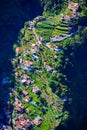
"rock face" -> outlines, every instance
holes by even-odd
[[[16,39],[18,31],[23,27],[24,22],[28,20],[33,18],[38,15],[41,14],[42,10],[39,2],[35,0],[30,0],[32,1],[26,0],[13,0],[15,1],[7,0],[2,0],[4,1],[0,1],[0,41],[3,42],[12,41],[12,43],[14,39]],[[34,9],[33,7],[34,5]]]

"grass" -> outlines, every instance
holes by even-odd
[[[50,110],[46,113],[48,114],[45,114],[43,118],[44,120],[44,121],[38,129],[39,130],[45,130],[43,129],[48,130],[50,129],[50,130],[56,126],[57,124],[58,126],[58,120],[55,120],[55,118],[58,112],[56,108],[55,110],[55,107],[51,105],[52,106],[48,106],[48,110]]]
[[[28,114],[26,111],[26,115],[28,119],[33,119],[38,115],[42,116],[43,122],[39,127],[34,126],[33,130],[50,130],[55,128],[58,124],[59,123],[57,119],[55,119],[56,115],[58,115],[59,111],[62,110],[62,106],[61,109],[58,109],[56,103],[57,101],[60,105],[60,102],[58,98],[55,93],[54,94],[49,86],[49,82],[51,75],[51,73],[47,72],[47,71],[43,65],[44,61],[45,61],[51,66],[54,68],[56,63],[54,59],[54,57],[57,53],[50,50],[45,47],[45,43],[40,46],[40,49],[42,49],[41,53],[39,50],[38,54],[39,58],[40,59],[42,63],[40,65],[39,62],[34,62],[34,66],[35,66],[42,69],[41,70],[39,73],[38,69],[36,72],[32,73],[27,73],[31,78],[31,80],[34,80],[34,83],[27,89],[28,93],[28,95],[33,99],[31,100],[37,104],[37,106],[33,106],[33,105],[24,101],[24,97],[22,95],[21,99],[23,104],[26,110],[27,107],[28,109],[29,107],[30,111]],[[58,35],[63,32],[66,33],[67,27],[67,25],[65,24],[61,24],[59,19],[61,16],[62,15],[56,16],[53,19],[44,21],[43,22],[39,22],[36,27],[36,32],[40,38],[40,36],[43,36],[44,39],[47,40],[53,35]],[[28,50],[30,49],[31,43],[33,43],[35,42],[35,38],[33,34],[32,35],[32,39],[29,41],[27,41],[28,44],[21,44],[22,55],[23,55],[23,51]],[[39,96],[31,91],[33,86],[37,86],[41,91],[41,95]],[[20,84],[19,85],[16,89],[16,95],[17,97],[20,96],[19,93],[20,89],[26,89],[26,87],[24,85]],[[23,56],[23,59],[27,60],[32,58],[32,55],[30,54],[27,56]],[[42,111],[43,107],[46,107],[47,110],[45,114]],[[20,74],[21,74],[25,73],[21,70],[19,70]],[[43,99],[44,101],[46,103],[43,103]],[[57,44],[59,43],[55,43],[56,45]],[[59,25],[54,25],[57,24]],[[54,44],[54,43],[50,43],[53,44]],[[18,84],[18,79],[17,82]],[[59,29],[60,27],[60,31]]]
[[[37,24],[36,28],[36,32],[37,32],[39,36],[44,36],[42,37],[46,40],[49,40],[51,36],[57,36],[61,34],[66,34],[68,31],[68,25],[64,23],[61,23],[61,21],[62,13],[59,14],[61,15],[57,15],[51,19],[47,19],[46,21],[40,22]]]

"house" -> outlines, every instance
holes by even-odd
[[[47,71],[52,72],[53,70],[53,68],[51,66],[47,65],[46,66]]]
[[[29,25],[28,29],[31,30],[32,30],[33,27],[34,29],[34,22],[33,21],[29,21]]]
[[[54,45],[52,45],[49,43],[45,45],[47,46],[46,47],[51,50],[54,51],[58,52],[63,50],[61,49],[59,49],[58,46]],[[59,36],[64,37],[62,35]]]
[[[15,72],[15,76],[16,78],[20,76],[21,75],[17,72]]]
[[[22,77],[23,78],[27,80],[27,79],[31,79],[30,78],[27,74],[23,74]]]
[[[37,61],[38,60],[38,56],[34,54],[33,55],[32,57],[33,61]]]
[[[75,12],[79,9],[79,4],[77,3],[72,2],[68,5],[68,9]]]
[[[46,47],[51,50],[54,51],[55,47],[53,46],[49,43],[45,45],[47,46]]]
[[[21,65],[23,63],[23,59],[21,58],[19,62],[20,62]]]
[[[27,80],[26,83],[26,85],[30,86],[31,82],[31,80]]]
[[[29,61],[28,59],[26,62],[25,60],[24,68],[23,69],[30,72],[34,71],[33,62],[34,61]]]
[[[44,38],[42,37],[41,36],[39,40],[42,42],[44,41]]]
[[[22,91],[23,96],[27,96],[28,94],[29,93],[25,90]]]
[[[14,105],[20,107],[22,107],[22,102],[17,98],[15,98],[15,100]]]
[[[39,126],[42,122],[42,118],[39,116],[37,116],[33,121],[33,123],[37,126]]]
[[[44,62],[44,66],[48,65],[47,64],[47,62]]]
[[[24,69],[24,71],[33,72],[35,71],[35,68],[32,66],[29,67],[25,66]]]
[[[33,54],[37,52],[39,49],[37,45],[38,44],[32,44],[31,47],[31,53],[33,53]]]
[[[39,16],[35,18],[36,23],[37,22],[41,22],[39,21],[43,20],[43,16]]]
[[[31,101],[31,97],[29,97],[28,95],[24,97],[26,98],[24,99],[26,102],[30,102]]]
[[[27,113],[29,113],[31,110],[28,108],[26,108]]]
[[[18,55],[22,52],[21,51],[20,47],[17,47],[16,50],[16,55]]]
[[[25,84],[26,83],[26,79],[20,79],[20,83]]]
[[[19,115],[20,112],[21,115],[24,111],[24,107],[22,105],[21,107],[17,106],[16,107],[16,111]]]
[[[57,54],[56,56],[55,54],[54,59],[57,60],[58,58]]]
[[[23,130],[27,129],[30,129],[32,126],[31,122],[25,118],[25,116],[23,114],[19,116],[15,121],[15,123],[16,129],[21,130],[25,129]]]
[[[46,63],[48,62],[44,62],[44,65],[47,71],[52,72],[53,70],[53,68]]]
[[[26,62],[25,60],[26,66],[28,66],[29,67],[33,65],[33,61],[31,61],[27,60]]]
[[[32,88],[32,91],[36,94],[40,94],[41,93],[40,89],[36,86]]]

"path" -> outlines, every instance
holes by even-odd
[[[40,45],[42,44],[41,41],[40,41],[38,36],[35,30],[35,28],[32,29],[32,30],[37,40],[39,46]]]

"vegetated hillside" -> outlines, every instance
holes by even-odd
[[[61,77],[66,75],[66,79],[65,84],[67,87],[68,85],[69,91],[67,92],[69,95],[70,104],[65,104],[64,110],[68,110],[70,114],[70,120],[67,124],[65,121],[65,124],[58,127],[57,129],[60,130],[70,130],[70,129],[74,130],[78,130],[82,129],[86,130],[87,118],[86,114],[87,108],[86,106],[87,102],[87,92],[86,94],[87,88],[86,89],[87,83],[87,77],[86,79],[87,71],[87,63],[86,59],[87,51],[86,49],[87,47],[86,43],[87,39],[87,28],[82,29],[82,28],[80,28],[78,29],[79,33],[74,37],[72,37],[71,41],[67,41],[67,42],[64,47],[65,51],[63,55],[60,57],[60,61],[64,61],[59,63],[60,71],[60,81],[62,85],[65,79]],[[1,46],[0,51],[0,56],[2,56],[6,59],[7,58],[7,54],[11,55],[11,52],[10,52],[13,46],[10,44],[5,44],[6,41],[6,43],[10,42],[9,43],[13,42],[16,37],[19,30],[23,25],[24,21],[28,20],[34,17],[39,14],[39,10],[41,14],[41,3],[44,8],[44,11],[51,11],[51,13],[58,13],[59,9],[61,10],[62,4],[63,1],[47,1],[45,0],[40,3],[34,0],[30,1],[30,2],[27,0],[19,0],[12,1],[8,0],[4,0],[0,2],[1,9],[0,14],[0,41],[5,43]],[[8,63],[8,58],[7,60],[3,60],[3,64],[8,64],[4,68],[3,66],[2,71],[6,71],[7,67],[8,69],[10,66]],[[82,22],[81,25],[83,27],[85,22],[84,19],[81,19],[84,21],[79,21]],[[57,80],[58,80],[56,77],[54,78]],[[86,10],[84,10],[85,12],[86,14]],[[75,0],[73,1],[77,2]],[[1,63],[0,65],[1,67]],[[66,124],[66,128],[65,126]]]
[[[63,71],[63,74],[66,75],[66,83],[68,87],[69,88],[68,93],[70,99],[69,99],[71,103],[70,104],[66,104],[65,102],[65,106],[64,109],[69,111],[70,114],[68,122],[65,122],[65,124],[61,124],[60,126],[55,129],[58,130],[87,130],[87,117],[86,113],[87,109],[87,76],[87,62],[86,58],[87,54],[87,27],[85,28],[80,27],[78,30],[78,34],[76,35],[70,40],[72,41],[67,41],[67,45],[64,47],[65,49],[66,47],[64,56],[62,57],[63,59],[63,63],[64,67],[62,67]],[[62,81],[63,83],[63,78]]]
[[[63,4],[65,1],[66,0],[48,0],[50,1],[44,0],[45,1],[41,0],[39,1],[41,1],[41,5],[44,7],[44,11],[47,12],[55,13],[55,14],[59,12],[62,8]]]
[[[39,1],[35,0],[30,0],[32,1],[26,0],[0,0],[0,60],[1,58],[0,67],[0,72],[6,71],[8,69],[6,68],[11,68],[11,65],[7,64],[10,62],[8,62],[8,58],[13,56],[13,44],[17,38],[18,34],[18,33],[23,26],[24,26],[24,22],[29,20],[42,13],[42,9],[40,5]],[[5,65],[5,67],[3,67],[1,66]]]
[[[44,12],[50,14],[48,13],[57,14],[61,11],[67,7],[68,3],[72,1],[75,2],[81,2],[86,4],[87,6],[87,1],[85,0],[48,0],[50,1],[46,0],[40,0],[41,4],[42,8],[43,6]]]

